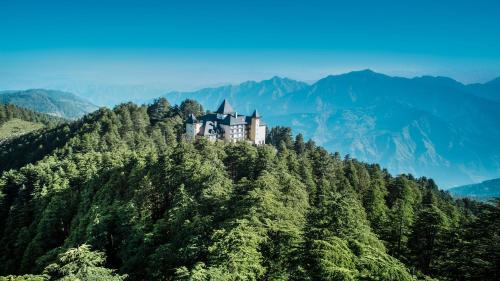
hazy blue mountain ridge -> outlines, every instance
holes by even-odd
[[[248,114],[255,108],[259,110],[268,124],[291,126],[295,133],[302,133],[332,151],[338,151],[366,161],[380,163],[394,173],[412,173],[419,176],[434,177],[443,188],[470,183],[500,176],[500,127],[497,122],[500,118],[500,103],[483,98],[466,85],[449,78],[425,76],[411,79],[389,76],[367,70],[326,77],[311,85],[289,79],[276,77],[259,82],[246,82],[242,84],[205,89],[193,92],[174,92],[164,95],[173,103],[178,103],[186,98],[194,98],[200,101],[205,108],[213,110],[224,99],[228,99],[236,109]]]
[[[279,108],[283,109],[278,113],[285,113],[287,112],[283,106],[274,107],[279,105],[288,94],[305,89],[310,86],[305,83],[286,78],[274,77],[260,82],[249,81],[236,85],[230,85],[213,88],[207,88],[192,92],[170,92],[165,95],[170,102],[178,104],[183,100],[187,98],[192,98],[197,100],[204,105],[205,109],[215,110],[224,99],[229,99],[235,109],[240,110],[244,113],[249,114],[257,107],[259,111],[272,112],[276,112]]]
[[[449,189],[451,194],[457,197],[467,197],[482,200],[489,200],[495,198],[500,198],[500,178],[489,180],[477,184],[473,184],[456,187]]]
[[[39,89],[28,89],[30,90],[14,91],[0,91],[0,103],[9,103],[35,111],[69,119],[76,119],[90,112],[97,110],[97,106],[91,103],[86,100],[71,93],[53,90]]]
[[[478,83],[467,85],[468,90],[481,97],[492,100],[500,102],[500,77],[497,78],[492,80],[486,83],[482,84]]]

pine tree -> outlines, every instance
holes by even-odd
[[[180,114],[183,119],[187,119],[190,114],[194,114],[197,118],[198,117],[204,114],[204,110],[202,105],[195,100],[189,99],[185,99],[187,100],[182,101],[179,107]]]
[[[105,263],[105,254],[101,252],[91,250],[89,245],[84,244],[76,248],[69,249],[58,257],[58,261],[46,267],[44,274],[50,276],[50,280],[70,281],[79,280],[112,281],[126,280],[126,275],[116,275],[113,270],[101,266]]]
[[[391,206],[389,214],[389,226],[385,231],[385,239],[389,242],[388,245],[389,251],[394,257],[403,259],[408,256],[407,242],[410,234],[414,219],[414,209],[413,207],[415,199],[415,195],[410,182],[405,176],[400,176],[394,180],[389,188],[390,192],[388,196],[388,200]]]
[[[296,137],[295,139],[294,148],[297,154],[303,154],[306,148],[304,141],[304,138],[302,134],[300,132]]]
[[[436,258],[436,250],[444,234],[446,226],[446,218],[436,205],[436,200],[434,195],[431,191],[427,191],[422,201],[422,205],[421,210],[417,213],[410,237],[408,243],[414,265],[425,274],[431,274],[431,267]]]
[[[168,116],[171,109],[170,103],[168,102],[166,98],[162,97],[160,98],[155,100],[154,103],[148,106],[147,111],[151,124],[155,124],[160,121],[164,120]]]

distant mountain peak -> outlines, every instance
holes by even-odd
[[[353,73],[357,73],[372,74],[380,74],[368,68],[366,69],[354,71],[350,72]]]
[[[391,77],[384,74],[376,72],[370,69],[364,69],[362,70],[358,70],[336,75],[329,75],[324,78],[317,81],[319,84],[327,82],[333,82],[343,80],[352,80],[352,81],[356,80],[367,79],[386,78],[390,78]]]
[[[271,82],[275,84],[290,83],[303,84],[307,84],[304,82],[300,81],[288,78],[288,77],[273,76],[272,78],[258,82],[256,83],[262,83]]]
[[[444,85],[462,87],[460,86],[465,86],[462,83],[449,77],[443,76],[439,76],[423,75],[425,76],[421,76],[413,78],[413,80],[420,81],[435,83],[438,82]]]
[[[412,78],[396,77],[378,73],[370,69],[365,69],[342,74],[329,76],[310,84],[278,76],[259,81],[249,81],[236,85],[182,93],[173,93],[165,96],[171,103],[176,104],[187,98],[197,99],[206,109],[216,109],[225,98],[245,114],[251,114],[255,108],[263,115],[270,126],[290,126],[296,132],[313,139],[331,151],[339,151],[365,161],[380,163],[391,171],[398,173],[412,173],[419,176],[424,175],[436,178],[437,183],[446,187],[471,181],[477,174],[488,179],[500,176],[496,169],[500,164],[498,140],[500,133],[497,123],[499,113],[494,104],[471,93],[470,89],[449,78],[428,76]]]
[[[370,69],[362,69],[364,70],[359,70],[351,71],[347,73],[343,74],[346,75],[354,75],[358,76],[367,75],[377,75],[386,76],[385,74],[379,73],[374,71]]]
[[[78,96],[72,93],[57,90],[37,89],[29,89],[27,90],[18,90],[0,91],[0,103],[9,103],[38,112],[69,119],[76,119],[99,108],[97,106]]]
[[[258,81],[251,80],[242,83],[238,85],[234,85],[231,87],[246,88],[273,88],[280,89],[283,91],[289,92],[302,89],[310,85],[302,81],[294,80],[286,77],[274,76],[269,79]]]
[[[494,79],[485,83],[485,85],[498,86],[500,86],[500,77],[498,77]]]
[[[274,76],[270,79],[268,80],[272,81],[276,81],[291,80],[285,77],[275,76]]]
[[[493,179],[484,181],[480,183],[466,185],[452,188],[447,190],[452,194],[457,197],[467,197],[485,201],[500,196],[500,178],[496,178],[498,179]]]

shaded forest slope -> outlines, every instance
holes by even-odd
[[[190,112],[201,113],[203,108],[190,99],[177,107],[172,107],[162,98],[150,105],[121,104],[112,110],[103,108],[74,122],[21,137],[0,146],[0,275],[48,272],[47,268],[57,271],[57,260],[67,255],[69,249],[85,244],[107,255],[106,267],[117,269],[119,274],[128,274],[128,280],[412,280],[436,277],[445,280],[495,280],[498,275],[498,223],[498,205],[485,205],[466,200],[455,201],[446,193],[439,190],[432,180],[408,175],[393,176],[375,164],[367,164],[331,153],[300,136],[292,140],[289,128],[275,127],[269,134],[270,145],[256,147],[245,143],[225,144],[202,141],[194,143],[182,141],[183,121]]]

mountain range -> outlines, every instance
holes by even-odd
[[[425,76],[412,78],[393,77],[367,70],[326,77],[312,84],[278,77],[258,82],[250,81],[237,85],[230,85],[189,92],[171,92],[164,95],[171,103],[178,103],[187,98],[197,99],[207,109],[214,110],[223,99],[227,99],[240,113],[249,113],[256,107],[270,126],[290,126],[295,133],[301,133],[331,151],[338,151],[364,161],[379,163],[394,173],[411,173],[415,175],[433,177],[444,188],[476,182],[500,176],[500,127],[497,122],[500,118],[500,78],[487,83],[466,85],[449,78]]]
[[[0,142],[0,281],[85,280],[101,281],[184,280],[306,280],[364,280],[409,281],[451,280],[496,281],[498,269],[500,200],[487,205],[474,200],[456,199],[439,189],[433,180],[402,175],[394,176],[376,165],[360,162],[353,158],[341,158],[314,144],[301,139],[291,140],[285,135],[276,134],[274,144],[254,146],[246,142],[230,143],[213,143],[203,139],[193,143],[182,137],[189,107],[200,109],[194,102],[180,108],[169,106],[163,99],[147,106],[124,102],[113,109],[102,108],[77,120],[56,125],[58,121],[9,105],[0,107],[0,123],[22,118],[38,122],[47,121],[47,127]]]
[[[206,109],[214,110],[223,99],[227,99],[240,112],[247,115],[257,108],[269,126],[290,126],[295,134],[300,133],[333,152],[337,151],[370,163],[379,163],[393,173],[411,173],[417,176],[433,177],[442,188],[446,188],[479,182],[500,176],[500,127],[497,123],[500,118],[500,77],[489,82],[465,85],[450,78],[425,76],[413,78],[393,77],[367,70],[337,75],[331,75],[311,84],[286,78],[275,77],[258,82],[249,81],[236,85],[229,85],[188,92],[171,92],[164,95],[171,103],[176,104],[187,98],[197,99]],[[71,93],[52,90],[32,89],[21,91],[0,91],[0,103],[10,103],[39,112],[74,120],[98,108],[87,100]]]
[[[453,196],[458,197],[465,197],[472,198],[480,200],[489,200],[495,198],[500,198],[500,178],[484,181],[480,183],[461,186],[452,188],[448,190]]]
[[[90,112],[97,110],[97,106],[82,98],[71,93],[53,90],[39,89],[28,89],[30,90],[14,91],[0,91],[0,103],[7,104],[14,104],[21,107],[47,114],[68,119],[76,119]]]

